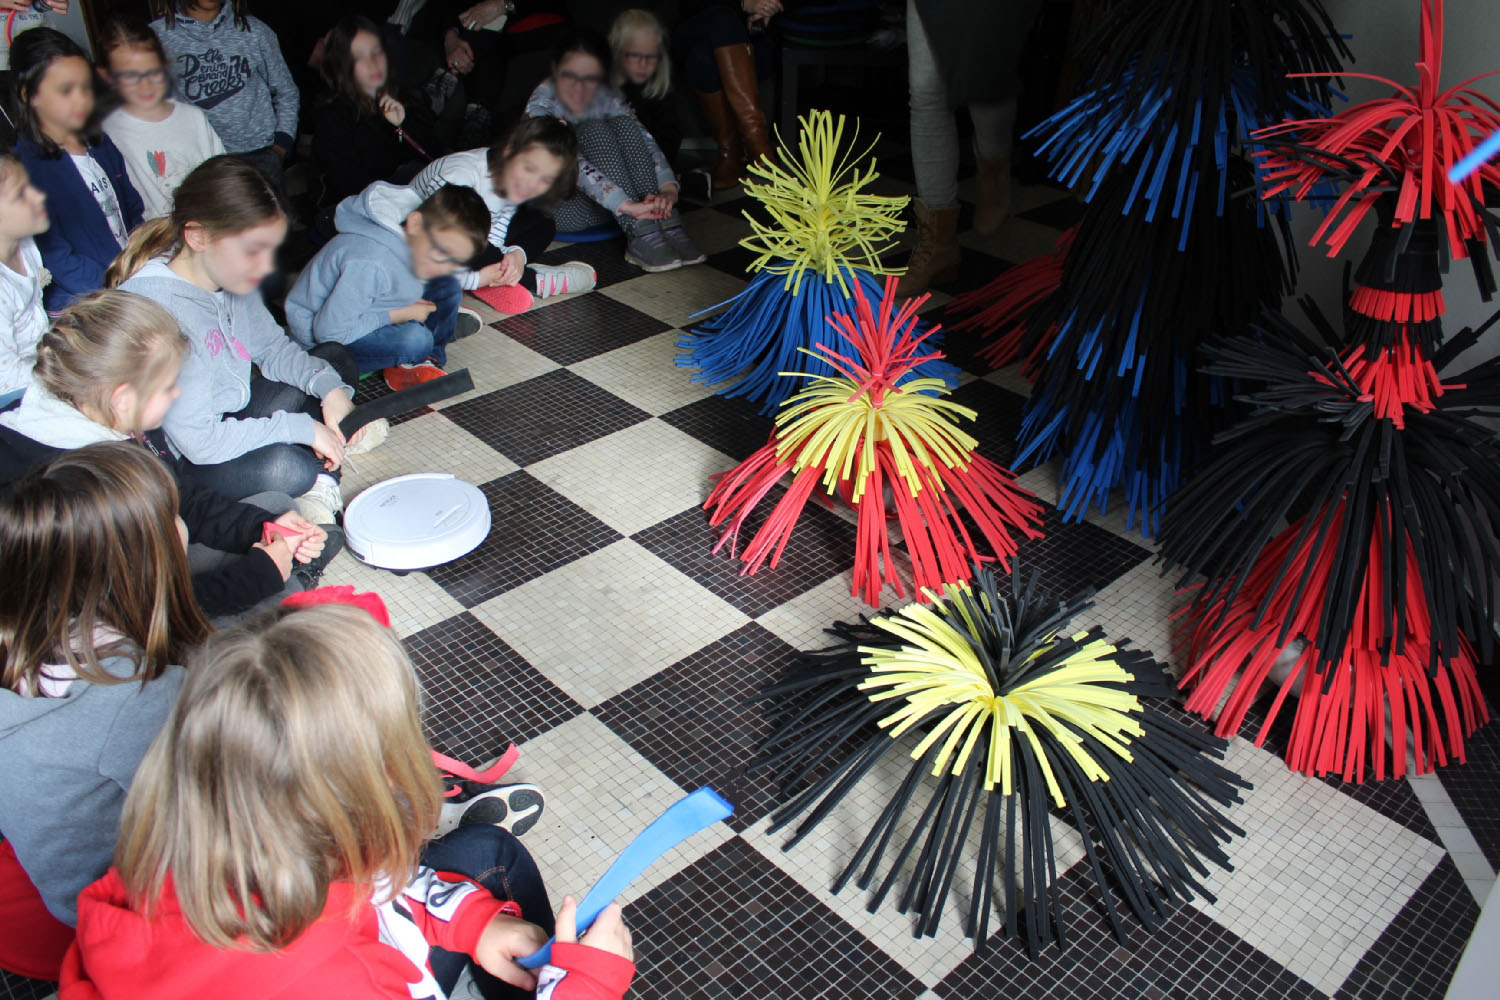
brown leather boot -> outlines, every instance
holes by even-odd
[[[974,230],[983,235],[989,235],[998,230],[1009,214],[1011,195],[1011,159],[1009,155],[993,160],[980,159],[977,164],[978,204],[974,221]]]
[[[752,49],[749,43],[718,47],[713,52],[723,83],[723,92],[736,120],[750,163],[763,158],[774,159],[765,115],[759,106],[758,85]]]
[[[957,206],[948,209],[932,210],[921,199],[913,199],[912,204],[918,226],[918,239],[907,264],[906,272],[899,280],[896,293],[902,297],[912,297],[927,291],[931,284],[951,281],[957,278],[960,264],[960,249],[956,237],[959,210]]]
[[[743,171],[743,152],[737,126],[733,119],[730,106],[723,90],[710,93],[697,93],[699,103],[711,135],[717,146],[717,160],[712,172],[711,181],[714,190],[722,190],[734,187],[740,182]]]

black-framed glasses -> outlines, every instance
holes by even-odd
[[[626,51],[620,53],[621,58],[626,61],[640,63],[657,63],[661,61],[662,56],[660,52],[645,53],[641,52],[632,52]]]
[[[144,83],[164,83],[167,77],[167,72],[163,67],[142,72],[126,71],[111,74],[111,78],[117,86],[126,87],[138,86]]]
[[[557,75],[560,80],[580,85],[589,86],[597,86],[603,82],[603,77],[597,74],[581,75],[567,70],[559,71]]]

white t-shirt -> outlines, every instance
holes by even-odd
[[[108,175],[103,166],[86,154],[69,154],[84,182],[95,198],[118,244],[123,248],[128,233],[117,197]]]
[[[10,70],[10,50],[16,36],[27,30],[45,25],[46,14],[30,10],[11,13],[0,13],[0,70]]]
[[[173,101],[171,113],[160,122],[145,121],[131,115],[123,108],[116,109],[103,120],[102,127],[122,154],[130,181],[143,200],[143,220],[164,216],[170,212],[175,191],[187,174],[208,158],[225,152],[224,146],[204,114],[199,108],[182,101]]]
[[[48,317],[42,302],[43,264],[33,239],[28,236],[20,241],[18,254],[23,274],[0,262],[0,395],[31,385],[37,344],[48,327]]]

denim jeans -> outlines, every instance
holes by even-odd
[[[958,131],[953,109],[949,104],[945,80],[928,41],[914,0],[907,0],[907,35],[910,111],[910,132],[914,177],[918,195],[932,209],[954,208],[958,203],[957,177],[959,165]],[[1011,151],[1017,100],[1011,99],[990,104],[969,106],[969,111],[974,130],[976,151],[983,160],[1001,159]]]
[[[296,497],[308,492],[318,474],[325,472],[321,459],[306,445],[281,443],[264,446],[222,463],[204,465],[182,464],[182,477],[195,485],[215,491],[232,500],[239,500],[263,492],[277,492]],[[280,411],[305,413],[322,421],[321,403],[296,387],[256,375],[252,379],[249,403],[238,412],[225,415],[230,418],[259,418]],[[354,360],[343,344],[321,344],[309,351],[309,355],[329,361],[347,385],[355,386],[358,376]]]
[[[457,277],[445,276],[427,281],[422,296],[437,306],[423,322],[411,321],[383,326],[345,346],[353,356],[361,373],[376,371],[402,364],[419,364],[431,356],[440,366],[446,363],[445,345],[453,339],[462,291]]]
[[[539,870],[526,849],[516,837],[501,828],[483,824],[460,827],[428,845],[422,857],[423,864],[436,870],[464,875],[479,883],[497,898],[514,901],[521,907],[522,918],[541,927],[550,935],[554,932],[553,914]],[[469,956],[434,947],[428,959],[434,977],[446,993],[451,993],[464,968],[471,961]],[[486,1000],[521,1000],[532,996],[532,992],[511,986],[485,972],[475,963],[471,972],[475,986]]]

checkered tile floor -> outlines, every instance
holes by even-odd
[[[602,288],[505,319],[470,301],[494,327],[451,347],[450,368],[469,367],[476,390],[401,421],[381,450],[356,459],[345,480],[347,496],[392,475],[439,468],[481,485],[494,510],[490,538],[464,560],[398,578],[341,555],[324,579],[382,593],[425,681],[431,738],[442,752],[484,763],[513,741],[522,747],[514,777],[544,786],[549,811],[526,839],[555,895],[586,890],[633,835],[682,793],[708,783],[737,803],[736,817],[687,841],[631,889],[627,914],[638,943],[638,998],[1301,997],[1441,997],[1499,863],[1500,722],[1479,736],[1472,764],[1423,781],[1354,788],[1290,774],[1274,751],[1235,739],[1228,762],[1255,785],[1230,815],[1249,835],[1230,846],[1235,869],[1212,880],[1217,902],[1181,906],[1159,936],[1133,928],[1125,945],[1113,939],[1079,866],[1060,880],[1074,949],[1032,961],[1000,931],[985,958],[975,958],[955,900],[934,938],[914,940],[911,921],[887,905],[870,915],[860,892],[828,890],[893,780],[878,767],[810,839],[788,853],[766,829],[773,789],[745,768],[766,726],[743,699],[780,673],[797,649],[821,645],[823,626],[865,610],[849,593],[852,523],[819,507],[804,517],[779,568],[742,578],[734,561],[708,553],[713,536],[700,509],[710,478],[764,443],[770,424],[743,401],[718,398],[674,364],[676,340],[692,314],[734,295],[745,283],[743,199],[697,208],[684,217],[710,258],[706,266],[647,276],[622,262],[619,242],[555,249],[552,258],[583,257],[598,267]],[[1172,590],[1151,565],[1152,551],[1113,513],[1066,526],[1050,511],[1044,539],[1022,545],[1022,558],[1057,593],[1099,588],[1092,621],[1167,658]],[[964,232],[964,277],[935,295],[929,313],[1008,265],[1047,250],[1077,210],[1054,189],[1020,187],[1013,219],[992,238]],[[970,365],[956,398],[978,410],[983,452],[1009,462],[1026,385],[1015,373]],[[1059,871],[1083,855],[1078,836],[1059,819]],[[1045,502],[1057,499],[1053,468],[1021,477]],[[12,979],[0,995],[43,995]],[[909,184],[882,179],[882,192],[910,193]],[[386,391],[367,379],[361,394]]]

